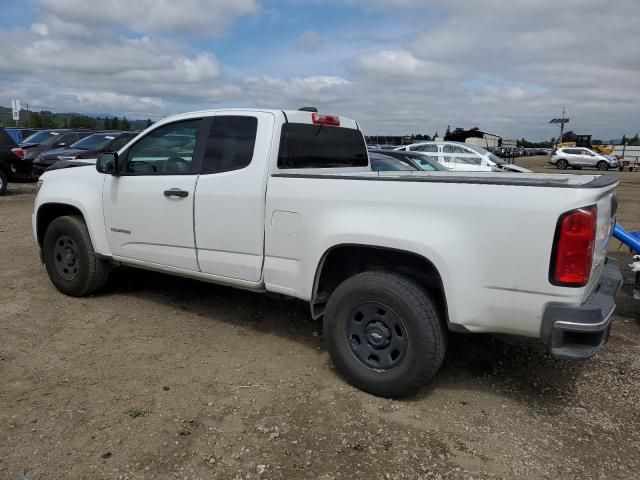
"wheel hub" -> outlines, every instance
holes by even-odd
[[[366,338],[370,345],[377,349],[384,348],[388,345],[391,338],[391,333],[389,329],[383,323],[379,321],[375,321],[366,326]]]
[[[401,318],[391,309],[382,303],[374,302],[366,302],[355,307],[351,312],[346,324],[345,332],[350,350],[356,359],[368,368],[378,371],[386,371],[394,368],[403,360],[408,347],[408,340],[405,325]]]
[[[77,246],[71,238],[65,235],[62,235],[57,240],[54,249],[54,265],[57,274],[65,280],[70,281],[74,279],[78,273],[79,269],[78,260],[78,253]]]

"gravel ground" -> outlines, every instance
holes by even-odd
[[[621,291],[610,342],[601,354],[586,363],[553,361],[536,342],[502,336],[452,335],[446,362],[433,384],[411,397],[399,401],[376,398],[350,387],[333,369],[322,341],[320,324],[311,321],[305,304],[147,272],[118,269],[103,293],[82,299],[66,298],[53,289],[39,260],[29,225],[34,192],[32,185],[12,185],[0,202],[0,479],[260,479],[540,479],[638,479],[640,475],[640,301],[633,300],[630,286]],[[620,191],[620,220],[625,226],[639,228],[640,173],[625,173]],[[541,157],[518,162],[548,172]],[[628,264],[629,255],[620,249],[612,254]]]

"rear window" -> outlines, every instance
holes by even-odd
[[[348,167],[368,167],[368,157],[364,138],[359,130],[346,128],[319,125],[292,123],[285,123],[282,128],[278,160],[278,167],[282,169],[293,168],[325,168]]]
[[[8,132],[3,129],[0,129],[0,146],[8,146],[15,147],[16,143],[12,137]]]
[[[23,143],[28,143],[39,144],[44,142],[55,136],[55,137],[60,136],[58,132],[45,131],[37,132],[23,140]]]

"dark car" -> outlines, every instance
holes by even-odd
[[[27,179],[28,175],[24,178],[19,178],[21,177],[16,168],[16,164],[21,160],[13,150],[17,148],[20,140],[29,136],[35,132],[31,129],[13,128],[8,128],[0,127],[0,195],[4,194],[9,182],[17,181]]]
[[[138,134],[134,132],[104,131],[102,132],[94,133],[74,143],[67,148],[56,148],[42,153],[33,160],[33,175],[38,177],[50,166],[60,161],[89,158],[96,158],[98,154],[108,151],[118,151]]]
[[[433,158],[431,158],[423,154],[405,151],[383,150],[369,149],[369,155],[372,165],[372,169],[377,171],[392,170],[409,170],[432,171],[447,171],[448,169],[439,163]],[[382,168],[374,168],[374,161],[372,157],[374,155],[380,155],[393,158],[397,161],[391,165],[398,165],[398,161],[413,168],[390,168],[386,169]],[[380,166],[385,166],[380,160],[376,160]]]
[[[95,132],[93,130],[77,129],[52,129],[38,131],[23,140],[13,151],[21,160],[15,164],[18,174],[28,176],[32,174],[32,161],[41,153],[55,148],[66,147]]]

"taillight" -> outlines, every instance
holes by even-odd
[[[25,154],[24,150],[21,148],[12,148],[11,151],[18,157],[22,159],[24,158]]]
[[[557,224],[551,261],[549,279],[552,284],[560,286],[577,287],[585,286],[589,280],[593,257],[597,223],[597,206],[591,206],[570,211],[562,215]]]
[[[335,115],[323,114],[314,112],[312,115],[312,122],[315,124],[321,125],[336,126],[340,126],[340,120],[339,116]]]

